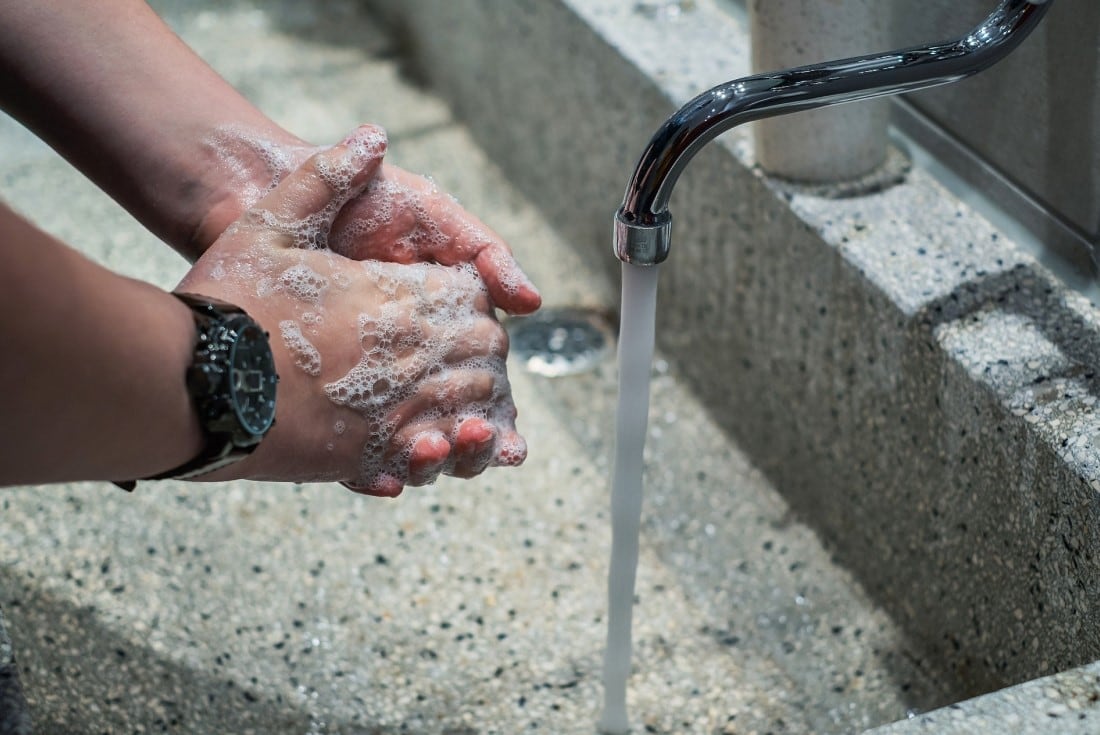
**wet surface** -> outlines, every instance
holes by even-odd
[[[615,343],[613,328],[606,315],[591,311],[561,307],[557,308],[549,307],[527,318],[509,320],[507,327],[510,338],[510,350],[515,359],[529,372],[548,377],[560,377],[594,370],[603,361],[613,358]]]

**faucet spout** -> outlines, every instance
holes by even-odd
[[[668,257],[672,219],[667,206],[678,177],[696,153],[716,136],[740,124],[768,117],[881,96],[903,93],[957,81],[990,67],[1018,46],[1040,22],[1054,0],[1001,0],[1000,4],[980,25],[958,40],[938,44],[852,58],[741,78],[716,86],[689,101],[657,130],[639,159],[615,217],[614,250],[620,261],[637,265],[655,265]]]

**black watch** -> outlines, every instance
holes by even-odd
[[[192,311],[197,331],[193,360],[186,373],[186,386],[197,412],[205,443],[199,455],[183,465],[146,479],[188,479],[198,477],[238,461],[252,452],[275,423],[277,376],[267,333],[239,307],[207,297],[174,292]],[[136,481],[114,483],[130,491],[136,486]]]

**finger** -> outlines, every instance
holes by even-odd
[[[519,266],[511,250],[502,238],[452,200],[436,195],[433,206],[429,208],[444,233],[451,238],[446,248],[436,253],[436,260],[445,265],[454,265],[464,262],[472,262],[486,286],[495,304],[509,314],[519,315],[533,313],[542,303],[538,290]]]
[[[502,432],[497,443],[496,454],[492,461],[493,466],[519,466],[524,462],[527,456],[527,445],[525,439],[515,430]]]
[[[450,475],[461,478],[471,478],[481,473],[490,463],[495,455],[495,448],[497,433],[493,426],[487,420],[477,417],[471,417],[462,422],[457,429],[452,454],[454,462]]]
[[[533,313],[541,306],[541,296],[538,290],[518,265],[511,252],[503,243],[499,245],[491,244],[481,250],[475,260],[475,266],[482,277],[496,305],[508,313],[514,315],[523,315]]]
[[[539,309],[542,301],[537,289],[518,265],[507,244],[489,228],[431,182],[394,166],[383,165],[374,185],[361,197],[345,207],[333,225],[335,249],[348,257],[406,263],[413,262],[436,262],[443,265],[474,263],[496,305],[512,314],[527,314]]]
[[[517,416],[517,409],[510,395],[506,393],[502,400],[498,401],[494,407],[493,414],[493,420],[497,428],[497,440],[495,446],[495,453],[491,461],[491,466],[519,466],[524,462],[527,456],[527,444],[524,438],[516,431],[515,424]]]
[[[469,368],[446,369],[447,370],[422,382],[414,395],[404,401],[387,415],[387,422],[405,432],[417,432],[436,427],[440,418],[450,416],[473,405],[481,405],[490,400],[494,394],[496,379],[492,373],[481,369]]]
[[[319,152],[290,174],[248,212],[252,219],[282,230],[289,236],[287,244],[321,246],[335,217],[344,204],[363,190],[381,164],[387,145],[384,130],[373,126],[362,126],[340,144]]]
[[[451,445],[440,430],[432,430],[421,434],[413,441],[408,462],[408,471],[409,477],[407,484],[411,486],[419,486],[432,483],[441,474],[451,454]]]
[[[379,497],[396,497],[400,495],[404,487],[403,481],[392,474],[383,472],[370,479],[353,481],[340,481],[342,485],[355,493]]]

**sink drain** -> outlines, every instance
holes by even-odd
[[[614,340],[614,334],[606,318],[598,312],[576,308],[547,308],[529,317],[510,319],[506,326],[509,334],[512,354],[532,373],[550,377],[557,377],[575,374],[594,369],[609,353]]]

